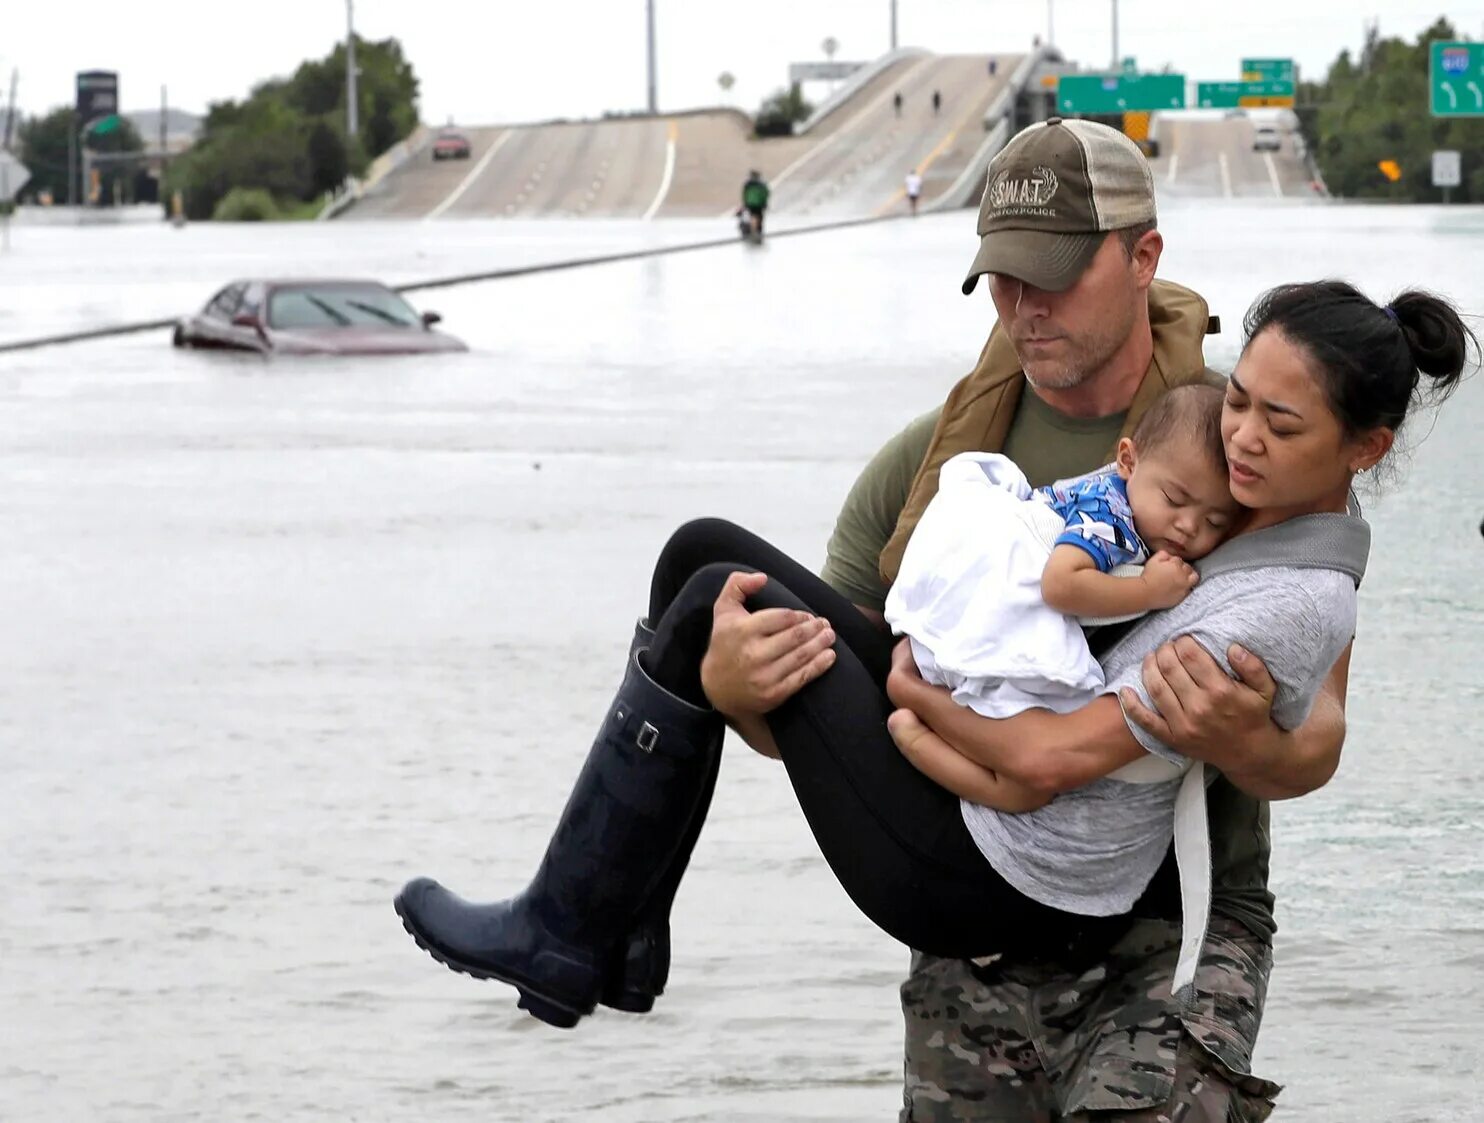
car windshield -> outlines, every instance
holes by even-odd
[[[421,325],[417,313],[398,294],[379,286],[326,285],[280,288],[274,289],[268,303],[268,323],[270,327],[283,329],[376,326],[415,327]]]

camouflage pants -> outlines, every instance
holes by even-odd
[[[1250,1059],[1261,1017],[1271,963],[1270,947],[1230,920],[1213,915],[1196,980],[1196,1003],[1182,1011],[1169,993],[1180,939],[1178,923],[1140,919],[1100,961],[1080,972],[1054,964],[1018,964],[976,973],[963,961],[916,955],[901,994],[907,1027],[904,1104],[898,1123],[1095,1123],[1258,1123],[1269,1116],[1279,1086],[1250,1074]]]

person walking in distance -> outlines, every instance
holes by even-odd
[[[904,189],[911,213],[915,217],[918,212],[918,207],[922,186],[922,179],[915,167],[905,177]]]
[[[931,101],[933,112],[935,116],[939,115],[942,99],[940,91],[935,89],[932,95]]]
[[[903,96],[899,90],[894,95],[893,100],[893,104],[896,117],[900,118],[902,113],[903,101]]]

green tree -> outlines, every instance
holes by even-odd
[[[81,148],[77,144],[75,111],[70,107],[62,107],[22,123],[17,132],[21,158],[33,174],[23,194],[31,200],[48,191],[57,203],[65,203],[70,197],[80,201],[83,197]],[[119,118],[118,127],[104,133],[90,132],[85,145],[93,152],[111,154],[143,151],[145,146],[138,133],[126,118]],[[132,199],[134,170],[129,164],[110,164],[99,168],[100,200],[108,204],[114,198],[115,184],[126,199]],[[69,150],[73,170],[72,193],[68,189]]]
[[[184,158],[172,162],[169,188],[183,192],[187,216],[196,219],[213,217],[224,197],[236,187],[266,190],[287,211],[294,203],[306,203],[341,185],[348,174],[364,172],[369,161],[416,128],[418,82],[396,39],[371,42],[357,39],[358,135],[345,138],[345,51],[340,43],[323,59],[303,62],[290,78],[268,80],[254,87],[247,99],[210,105],[199,141]]]
[[[813,106],[803,98],[799,83],[793,83],[789,88],[776,91],[763,102],[754,118],[754,130],[757,136],[786,136],[792,134],[794,125],[807,119],[813,111]]]
[[[1442,192],[1431,183],[1431,154],[1440,148],[1461,151],[1465,181],[1454,197],[1469,201],[1484,201],[1484,119],[1432,118],[1429,108],[1429,66],[1431,42],[1458,38],[1450,22],[1440,18],[1412,44],[1397,38],[1382,39],[1373,25],[1356,60],[1343,51],[1331,66],[1323,82],[1304,85],[1300,92],[1300,123],[1331,193],[1342,196],[1421,202],[1439,201]],[[1380,161],[1393,159],[1403,171],[1400,179],[1393,183],[1379,170]]]

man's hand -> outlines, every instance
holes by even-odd
[[[1180,558],[1161,550],[1156,552],[1144,566],[1140,579],[1148,589],[1150,608],[1157,609],[1173,607],[1183,601],[1198,582],[1198,575],[1190,565]]]
[[[806,684],[824,673],[835,662],[834,633],[825,619],[800,610],[766,609],[751,613],[744,605],[747,597],[759,591],[768,581],[764,573],[734,573],[729,577],[714,606],[714,620],[709,646],[701,665],[701,684],[711,706],[728,718],[737,719],[766,714],[788,699]]]
[[[1234,681],[1198,642],[1185,635],[1147,655],[1142,666],[1143,683],[1158,712],[1144,705],[1135,691],[1126,687],[1119,694],[1126,713],[1143,729],[1185,755],[1225,771],[1247,763],[1283,734],[1269,717],[1277,685],[1260,659],[1234,643],[1227,651],[1228,659],[1240,678]]]

